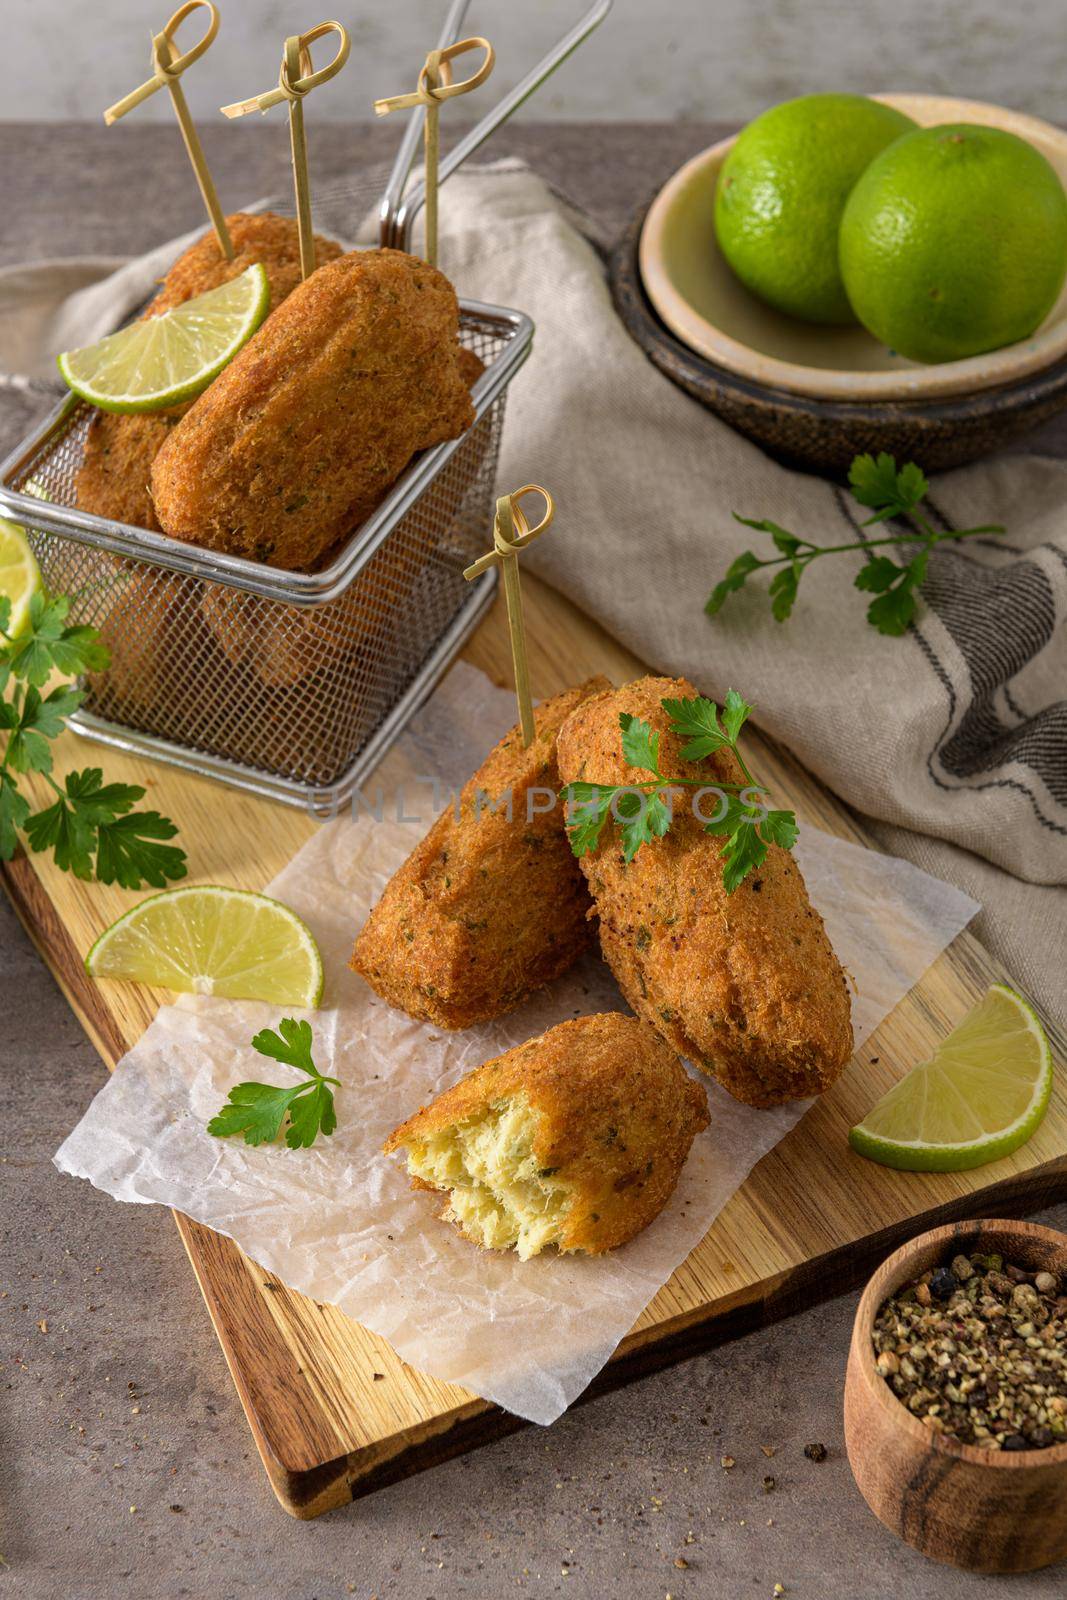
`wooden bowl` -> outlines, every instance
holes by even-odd
[[[1067,1234],[1022,1221],[998,1220],[957,1223],[927,1232],[897,1250],[872,1277],[862,1297],[855,1320],[845,1386],[845,1433],[848,1456],[857,1485],[879,1520],[913,1547],[937,1561],[979,1572],[1004,1573],[1033,1570],[1067,1558],[1067,1444],[1015,1453],[989,1452],[931,1432],[904,1406],[876,1370],[871,1336],[874,1319],[885,1300],[905,1282],[959,1254],[995,1252],[1028,1270],[1046,1269],[1067,1278]]]
[[[1029,338],[998,350],[943,364],[917,363],[895,353],[858,325],[831,327],[804,322],[776,311],[743,287],[719,250],[714,231],[714,202],[719,171],[736,138],[727,139],[693,157],[668,182],[650,204],[640,234],[639,263],[644,289],[663,323],[686,345],[717,366],[773,389],[821,400],[912,401],[976,394],[1038,373],[1067,356],[1067,284],[1040,328]],[[926,95],[875,96],[922,126],[961,122],[976,123],[1012,132],[1037,147],[1067,186],[1067,133],[1037,119],[986,103]]]
[[[691,396],[771,454],[792,465],[843,479],[855,454],[886,450],[901,460],[916,459],[927,471],[940,471],[972,461],[1002,446],[1007,440],[1037,426],[1067,406],[1067,358],[1001,386],[969,394],[921,400],[827,400],[799,394],[730,371],[689,349],[664,326],[648,299],[640,279],[638,249],[647,203],[636,212],[612,252],[608,270],[615,307],[628,332],[654,365]]]

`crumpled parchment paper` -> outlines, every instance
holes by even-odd
[[[806,1102],[767,1112],[746,1108],[709,1084],[713,1126],[696,1139],[676,1194],[662,1215],[630,1245],[601,1258],[543,1256],[523,1264],[512,1254],[480,1253],[434,1216],[432,1196],[409,1189],[402,1162],[377,1153],[391,1128],[470,1068],[572,1015],[623,1007],[612,977],[595,954],[518,1011],[488,1026],[448,1036],[388,1008],[346,966],[355,933],[392,872],[405,859],[436,813],[428,779],[458,788],[515,718],[514,699],[462,662],[454,668],[382,765],[380,796],[368,785],[358,815],[339,818],[320,828],[267,890],[304,916],[320,945],[327,978],[323,1007],[313,1014],[316,1065],[339,1080],[337,1133],[300,1152],[209,1137],[204,1128],[234,1083],[250,1077],[281,1083],[300,1075],[249,1050],[253,1033],[280,1020],[278,1008],[190,995],[162,1008],[140,1042],[126,1055],[54,1158],[61,1171],[87,1179],[120,1201],[170,1205],[234,1239],[245,1252],[298,1291],[339,1308],[390,1342],[403,1359],[441,1379],[456,1382],[533,1422],[552,1423],[591,1381],[649,1301],[701,1238],[750,1170],[804,1114]],[[858,990],[853,1006],[857,1043],[863,1041],[979,908],[969,897],[914,867],[804,827],[796,850],[809,891]]]

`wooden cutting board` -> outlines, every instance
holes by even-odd
[[[846,1145],[846,1131],[896,1078],[927,1053],[991,982],[1008,976],[972,936],[964,932],[866,1043],[843,1078],[757,1167],[700,1244],[651,1303],[589,1391],[595,1394],[853,1286],[900,1241],[936,1224],[964,1216],[1022,1214],[1067,1196],[1067,1045],[1045,1017],[1060,1069],[1049,1113],[1034,1138],[1017,1154],[979,1171],[949,1175],[900,1174],[862,1161]],[[179,1214],[175,1215],[269,1477],[282,1505],[297,1517],[309,1518],[520,1426],[516,1420],[461,1388],[438,1381],[401,1362],[386,1343],[335,1310],[291,1292],[225,1238]],[[19,857],[1,870],[15,909],[109,1067],[137,1040],[168,995],[130,985],[93,985],[82,961],[96,934],[139,897],[59,873],[44,857]],[[150,802],[175,820],[188,855],[191,879],[259,889],[276,875],[316,826],[303,814],[151,763],[105,751],[99,755],[110,779],[145,784]],[[598,671],[620,683],[641,673],[642,665],[555,593],[527,579],[533,689],[540,698]],[[852,840],[867,842],[844,809],[784,752],[753,730],[745,744],[781,804],[794,806],[800,819]],[[500,684],[508,681],[510,658],[502,606],[498,603],[464,653]],[[98,753],[67,733],[56,764],[83,765]]]

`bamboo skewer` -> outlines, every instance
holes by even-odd
[[[223,115],[231,119],[257,111],[265,112],[284,100],[288,102],[292,162],[300,247],[301,275],[305,280],[316,267],[312,223],[306,139],[303,112],[303,99],[310,90],[334,77],[346,63],[350,52],[350,40],[346,28],[338,21],[326,21],[302,34],[288,37],[285,42],[278,85],[260,95],[221,108]],[[331,32],[340,36],[336,56],[323,68],[313,70],[310,48],[313,43]]]
[[[511,639],[516,697],[518,702],[524,747],[529,747],[536,735],[530,686],[518,556],[520,552],[546,531],[553,521],[555,506],[551,495],[541,486],[529,484],[509,495],[497,499],[493,533],[494,548],[464,571],[463,577],[471,582],[495,564],[502,570],[508,622]],[[545,510],[540,522],[532,529],[518,502],[530,493],[542,497],[545,503]]]
[[[163,87],[168,90],[189,158],[212,226],[223,254],[228,261],[234,258],[234,250],[225,218],[197,131],[189,110],[180,81],[182,73],[202,56],[215,39],[219,25],[218,11],[211,0],[187,0],[152,39],[152,77],[103,113],[105,123],[110,126]],[[194,45],[175,58],[174,37],[179,25],[201,6],[209,12],[209,25],[203,37]]]
[[[425,193],[425,260],[436,266],[438,257],[438,180],[440,153],[440,106],[442,101],[471,91],[486,81],[494,67],[495,53],[491,44],[483,37],[472,37],[429,52],[420,72],[416,90],[407,94],[376,100],[373,107],[377,115],[384,116],[393,111],[422,106],[424,111]],[[479,49],[485,51],[485,60],[469,79],[453,82],[451,63],[458,56]]]

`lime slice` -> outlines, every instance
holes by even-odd
[[[916,1066],[874,1106],[862,1123],[851,1129],[848,1139],[854,1151],[880,1164],[911,1171],[955,1171],[981,1166],[1011,1153],[1027,1141],[1046,1115],[1052,1084],[1052,1061],[1047,1038],[1032,1008],[1011,989],[997,983],[938,1048],[931,1060]]]
[[[256,263],[230,281],[157,316],[144,318],[85,348],[60,354],[58,368],[71,390],[100,409],[122,413],[154,411],[173,406],[200,394],[252,335],[268,313],[270,298],[269,283],[263,265]]]
[[[27,625],[31,597],[43,589],[40,572],[25,534],[21,527],[0,517],[0,594],[7,597],[11,604],[10,618],[6,630],[9,637],[17,637]]]
[[[98,938],[85,960],[92,977],[142,982],[183,992],[256,1000],[302,1008],[317,1007],[323,990],[323,970],[318,948],[306,924],[284,904],[263,895],[217,886],[186,886],[147,897],[120,918]]]

